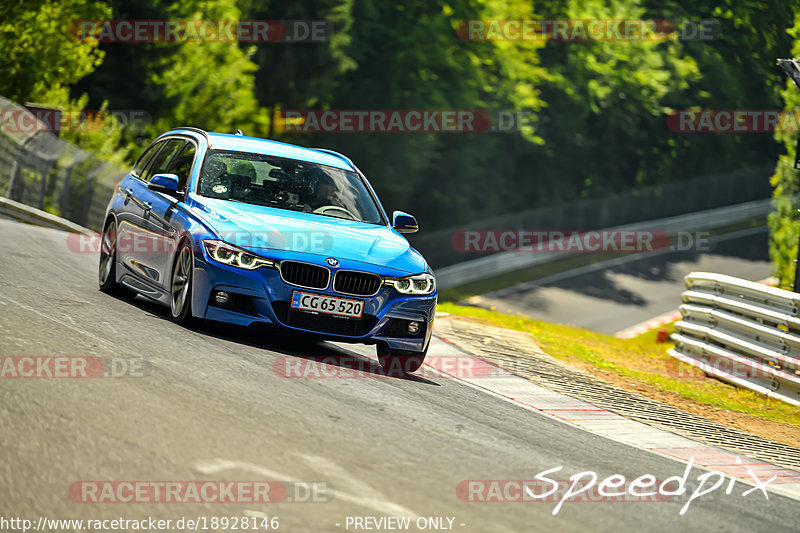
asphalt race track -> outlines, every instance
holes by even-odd
[[[603,478],[617,473],[629,480],[648,473],[659,479],[683,475],[685,464],[614,442],[532,412],[452,378],[432,376],[404,379],[367,373],[355,378],[287,378],[274,370],[281,364],[323,355],[359,357],[378,372],[373,347],[308,342],[281,336],[268,329],[187,329],[169,322],[165,310],[140,299],[115,298],[97,291],[95,254],[71,252],[64,232],[0,220],[0,356],[92,356],[138,368],[122,378],[0,379],[0,451],[0,515],[28,518],[104,518],[262,516],[279,517],[281,532],[354,531],[347,518],[373,516],[454,517],[452,529],[465,532],[580,531],[798,531],[798,502],[770,492],[768,501],[758,492],[743,497],[738,489],[728,496],[721,491],[694,500],[685,515],[679,515],[686,498],[655,502],[566,502],[554,517],[555,502],[480,503],[460,501],[455,489],[464,480],[531,480],[537,473],[563,465],[559,480],[589,470]],[[316,483],[334,490],[329,501],[262,503],[83,503],[69,492],[74,483],[89,480],[133,481],[137,482],[211,480],[280,481],[297,491],[292,482]],[[447,346],[437,340],[429,352],[434,355]]]

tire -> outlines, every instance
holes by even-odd
[[[128,293],[124,288],[116,282],[117,237],[116,224],[115,220],[110,220],[105,227],[101,236],[100,256],[98,268],[98,277],[99,289],[105,293],[115,295],[123,295]]]
[[[180,324],[187,325],[194,321],[191,313],[192,299],[193,265],[193,252],[189,241],[184,240],[180,245],[175,257],[171,275],[170,292],[170,316],[173,321]]]
[[[387,375],[396,376],[405,376],[413,373],[420,369],[427,354],[428,346],[420,352],[397,350],[392,350],[384,343],[377,344],[377,351],[379,362],[382,368]]]

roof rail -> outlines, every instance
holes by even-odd
[[[180,127],[172,128],[171,132],[172,131],[177,130],[186,130],[191,131],[202,134],[206,139],[210,141],[210,139],[208,133],[204,130],[199,128],[186,126],[182,126]]]
[[[310,148],[316,151],[327,153],[338,157],[342,159],[348,163],[353,169],[357,170],[357,168],[351,160],[346,156],[340,153],[333,150],[322,148]]]

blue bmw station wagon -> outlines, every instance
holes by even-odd
[[[171,319],[180,323],[204,319],[245,326],[260,322],[331,340],[375,344],[382,368],[413,372],[422,365],[429,345],[437,300],[436,285],[432,270],[402,234],[418,231],[417,221],[410,215],[395,210],[390,221],[366,177],[347,157],[329,150],[308,148],[251,137],[207,132],[184,126],[159,136],[117,186],[108,206],[102,235],[99,274],[100,290],[110,293],[133,292],[169,306]]]

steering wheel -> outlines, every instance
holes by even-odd
[[[314,210],[313,213],[331,216],[353,220],[357,220],[357,217],[344,207],[329,205],[320,207]]]

